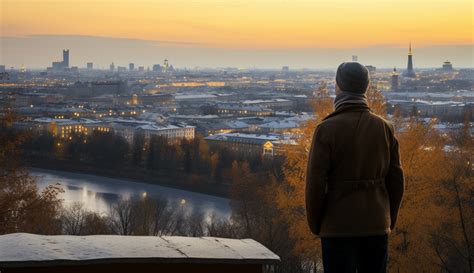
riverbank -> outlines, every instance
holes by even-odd
[[[221,197],[228,198],[229,194],[229,184],[217,183],[210,183],[202,176],[181,174],[177,173],[173,175],[149,170],[124,167],[114,169],[100,168],[82,163],[73,163],[65,161],[46,160],[42,159],[29,162],[30,167],[37,169],[60,171],[83,174],[88,174],[97,176],[127,180],[131,182],[142,183],[173,188],[188,191]]]

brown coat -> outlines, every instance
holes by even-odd
[[[342,106],[323,120],[317,127],[314,133],[308,162],[306,184],[306,204],[308,223],[313,233],[322,237],[336,237],[367,236],[388,234],[394,229],[404,189],[404,177],[400,162],[398,142],[394,135],[394,127],[384,119],[371,112],[367,106],[346,104]]]

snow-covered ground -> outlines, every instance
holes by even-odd
[[[48,236],[23,233],[0,235],[0,265],[15,262],[50,262],[58,261],[62,263],[68,261],[107,260],[110,264],[110,259],[164,259],[197,260],[205,260],[209,262],[222,260],[251,261],[278,261],[279,257],[259,243],[251,239],[230,239],[210,237],[190,237],[168,236],[161,237],[153,236],[127,236],[109,235],[75,236],[62,235]]]
[[[145,196],[148,198],[160,196],[168,199],[171,206],[187,206],[191,209],[201,211],[208,217],[214,214],[217,218],[230,218],[230,212],[229,200],[224,198],[161,186],[134,182],[123,179],[116,179],[84,174],[40,169],[32,169],[31,174],[37,177],[38,186],[40,191],[50,184],[60,183],[65,191],[61,196],[65,205],[71,204],[73,202],[82,202],[86,209],[103,214],[108,214],[110,209],[111,204],[123,198],[142,198]]]

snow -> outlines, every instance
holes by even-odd
[[[273,141],[279,140],[283,137],[281,135],[277,135],[259,134],[261,135],[254,134],[234,133],[221,133],[223,134],[218,134],[206,137],[205,139],[212,139],[210,140],[216,139],[218,140],[230,138],[236,137],[235,138],[256,139],[260,140]]]
[[[275,99],[265,100],[259,99],[261,100],[246,100],[242,101],[242,104],[254,104],[267,103],[284,102],[290,102],[290,100],[284,99]]]
[[[108,235],[77,236],[61,235],[49,236],[24,233],[0,235],[0,266],[5,262],[19,262],[67,260],[74,261],[131,258],[164,259],[197,259],[214,260],[218,259],[239,260],[251,260],[278,261],[279,257],[257,242],[251,239],[229,239],[210,237],[190,237],[168,236],[161,237],[149,236],[130,236]]]
[[[217,115],[169,115],[170,118],[183,119],[212,119],[219,118],[219,116]]]

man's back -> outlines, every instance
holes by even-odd
[[[324,120],[317,128],[313,141],[313,150],[320,149],[311,153],[308,168],[308,179],[315,183],[322,184],[327,183],[324,197],[319,200],[313,200],[317,195],[309,195],[307,200],[309,209],[314,206],[321,210],[320,219],[312,219],[319,230],[318,235],[322,237],[341,237],[389,234],[391,224],[390,203],[390,198],[385,184],[387,175],[400,177],[402,175],[399,163],[397,145],[393,132],[393,128],[382,118],[370,112],[368,107],[361,105],[344,105]],[[395,199],[402,194],[402,189],[393,188],[393,194]],[[320,162],[325,160],[327,164]]]

